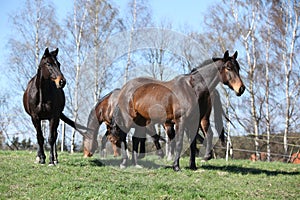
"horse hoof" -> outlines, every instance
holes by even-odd
[[[48,163],[50,164],[47,166],[51,167],[56,165],[53,163]]]
[[[46,163],[45,160],[41,160],[38,162],[42,165],[44,165]]]
[[[209,156],[205,156],[201,161],[202,162],[206,162],[212,159],[213,158],[210,154]]]
[[[167,156],[167,161],[172,161],[173,159],[174,158],[170,155]]]
[[[197,167],[195,166],[190,166],[190,168],[189,166],[190,170],[196,171],[197,169]]]
[[[163,159],[165,155],[163,151],[161,150],[160,149],[157,153],[158,156],[160,156],[158,157],[162,159],[162,157]]]
[[[120,169],[125,169],[127,167],[123,164],[120,164]]]
[[[173,166],[173,170],[176,172],[180,172],[181,170],[179,166]]]
[[[58,163],[58,161],[54,161],[54,165],[57,165]]]
[[[40,162],[40,158],[38,157],[37,156],[34,162],[34,163],[39,164]]]
[[[142,169],[143,167],[140,165],[136,164],[134,167],[138,169]]]

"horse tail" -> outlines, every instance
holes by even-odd
[[[110,126],[111,130],[111,134],[114,136],[119,137],[121,135],[125,135],[125,138],[127,134],[123,134],[122,127],[124,127],[124,126],[121,113],[120,107],[117,105],[116,106],[114,109],[113,115],[112,117]]]
[[[89,130],[88,129],[88,128],[77,123],[70,119],[62,113],[61,112],[60,119],[75,129],[80,133],[83,135],[84,134],[83,131],[82,130]],[[83,129],[81,130],[79,129]]]
[[[62,113],[61,112],[60,119],[75,129],[76,129],[76,126],[74,121],[70,119]]]
[[[227,120],[227,117],[224,112],[221,101],[219,93],[216,89],[214,92],[213,106],[214,108],[214,115],[216,126],[217,131],[219,135],[219,138],[224,145],[225,143],[225,133],[223,123],[222,115],[219,114],[222,113],[226,118]]]

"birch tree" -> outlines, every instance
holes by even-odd
[[[94,81],[93,79],[94,84],[93,89],[94,87],[93,95],[94,103],[96,103],[106,85],[108,73],[109,72],[107,68],[105,59],[106,55],[100,51],[101,47],[105,46],[106,43],[109,39],[113,33],[123,30],[123,26],[122,21],[119,17],[119,13],[117,9],[112,6],[108,1],[98,0],[90,1],[89,7],[88,18],[88,31],[92,32],[90,34],[92,41],[91,48],[93,52],[92,60],[93,60],[92,66],[94,77]]]
[[[132,57],[132,52],[135,50],[132,44],[135,37],[135,33],[137,29],[146,27],[151,26],[152,21],[151,16],[151,12],[148,4],[148,0],[130,0],[128,4],[128,16],[125,17],[124,22],[125,26],[128,31],[130,31],[129,43],[128,47],[127,58],[124,75],[124,84],[128,81],[130,74],[130,68],[133,64]]]
[[[277,43],[279,48],[278,57],[279,60],[282,60],[282,65],[284,69],[284,81],[285,101],[284,110],[285,121],[283,142],[284,144],[284,151],[286,155],[288,152],[288,143],[287,138],[290,131],[292,125],[292,121],[298,109],[295,110],[297,102],[299,95],[299,75],[295,74],[294,63],[296,58],[295,49],[295,45],[298,44],[299,46],[299,13],[300,11],[299,6],[299,2],[295,1],[283,1],[281,2],[273,1],[273,15],[274,27],[276,27],[278,31],[277,36]]]
[[[88,11],[88,1],[79,0],[74,2],[72,15],[68,16],[67,21],[67,28],[70,33],[71,37],[70,39],[71,43],[68,50],[72,57],[71,56],[70,60],[74,60],[73,64],[74,74],[75,79],[73,81],[74,85],[70,84],[74,88],[72,97],[72,108],[73,120],[76,121],[78,117],[78,112],[79,106],[78,102],[79,94],[78,95],[79,90],[79,86],[81,67],[85,60],[87,46],[86,38],[84,38],[85,34],[86,26],[86,18]],[[73,153],[75,148],[75,131],[76,130],[72,129],[71,140],[71,153]]]

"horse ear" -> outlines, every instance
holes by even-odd
[[[236,50],[233,56],[235,60],[236,59],[238,55],[238,52]]]
[[[227,49],[225,53],[224,52],[224,57],[223,57],[226,61],[229,57],[229,53]]]
[[[52,55],[56,57],[58,54],[59,49],[57,48],[56,50],[52,52]]]
[[[44,56],[49,56],[50,54],[49,50],[50,49],[46,48],[44,54]]]

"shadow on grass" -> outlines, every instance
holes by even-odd
[[[275,171],[260,169],[247,167],[243,167],[234,165],[230,166],[217,166],[206,164],[208,165],[205,165],[201,166],[202,169],[211,170],[225,171],[230,173],[243,174],[243,175],[250,174],[258,175],[261,174],[265,174],[268,176],[287,175],[300,175],[300,172],[298,171],[291,172],[285,171]]]
[[[102,167],[105,166],[120,167],[121,161],[120,159],[92,159],[94,160],[90,160],[91,165],[96,166]],[[139,160],[138,163],[141,166],[146,169],[157,169],[163,167],[164,167],[164,165],[156,164],[155,162],[147,160]],[[127,167],[133,167],[131,160],[128,160]]]

